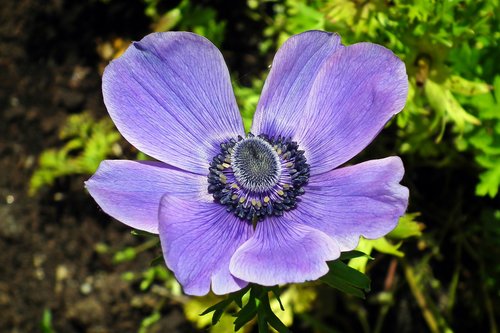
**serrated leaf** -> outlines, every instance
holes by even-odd
[[[485,171],[478,176],[480,180],[476,187],[476,195],[481,196],[485,196],[487,195],[493,198],[497,195],[500,185],[500,165],[498,165],[493,168]]]

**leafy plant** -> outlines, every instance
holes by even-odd
[[[120,155],[121,151],[119,144],[120,135],[115,129],[113,124],[109,118],[107,118],[97,121],[87,112],[83,113],[69,116],[60,131],[59,136],[61,140],[65,142],[61,148],[57,149],[56,148],[47,150],[42,153],[39,158],[39,166],[30,179],[30,193],[33,195],[44,186],[49,186],[53,185],[56,179],[65,176],[82,174],[87,175],[92,174],[97,168],[102,160],[108,157]]]

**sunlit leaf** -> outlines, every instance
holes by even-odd
[[[404,239],[410,237],[417,237],[421,236],[422,232],[423,225],[415,220],[421,213],[407,213],[399,219],[397,227],[386,236],[393,239]]]

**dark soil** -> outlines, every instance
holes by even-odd
[[[39,332],[43,311],[51,310],[55,332],[137,332],[140,322],[151,311],[146,302],[136,302],[144,305],[132,307],[132,299],[141,299],[145,295],[122,279],[122,273],[130,270],[143,271],[155,254],[146,252],[138,261],[117,265],[112,263],[112,251],[142,242],[130,234],[130,230],[101,213],[92,198],[83,190],[84,177],[74,177],[60,180],[53,189],[48,189],[34,197],[28,197],[28,180],[37,166],[37,158],[42,150],[60,145],[57,132],[68,114],[89,110],[99,117],[105,115],[100,89],[99,60],[96,50],[97,42],[112,36],[123,36],[135,40],[147,33],[150,24],[141,14],[144,10],[142,1],[115,2],[105,7],[102,1],[67,1],[5,0],[0,7],[0,289],[0,332]],[[173,304],[166,307],[156,330],[164,332],[188,332],[194,329],[186,322],[179,306]],[[100,254],[96,251],[96,244],[105,244],[111,247],[110,253]]]

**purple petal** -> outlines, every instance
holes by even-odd
[[[357,154],[371,142],[393,115],[397,114],[405,105],[408,89],[408,82],[404,63],[389,50],[381,46],[369,43],[360,43],[337,50],[325,63],[319,72],[312,87],[306,107],[306,114],[299,123],[298,129],[293,137],[305,151],[308,162],[311,166],[311,174],[317,174],[331,170],[350,159]]]
[[[270,136],[278,136],[291,137],[294,133],[298,123],[303,119],[304,108],[310,91],[317,73],[328,57],[342,47],[339,35],[320,31],[309,31],[292,37],[286,41],[276,54],[268,77],[265,83],[254,118],[252,132],[256,134],[266,134]]]
[[[177,279],[183,286],[185,293],[192,295],[204,295],[208,293],[211,285],[214,294],[224,294],[236,291],[246,286],[247,282],[234,277],[229,270],[229,260],[239,246],[249,238],[253,232],[251,224],[241,220],[234,215],[226,211],[226,207],[216,203],[192,199],[185,199],[167,195],[162,199],[160,211],[160,238],[165,260],[169,268],[174,272]]]
[[[207,186],[206,177],[188,173],[158,162],[146,162],[115,160],[108,160],[102,162],[96,172],[85,184],[89,192],[102,209],[108,214],[125,224],[134,228],[154,233],[158,233],[158,214],[161,198],[166,192],[181,196],[194,197],[205,191]]]
[[[134,42],[121,57],[110,63],[104,72],[103,81],[103,92],[105,104],[117,128],[126,139],[137,148],[152,157],[179,168],[199,174],[207,174],[208,164],[219,151],[219,145],[222,141],[244,134],[243,124],[238,110],[232,88],[228,71],[221,53],[211,42],[200,36],[185,32],[152,33],[138,42]]]
[[[388,158],[368,161],[363,163],[334,170],[323,174],[311,177],[303,195],[296,209],[290,212],[294,219],[324,232],[336,241],[340,246],[341,251],[348,251],[353,249],[357,246],[360,236],[372,239],[380,238],[392,230],[397,224],[399,217],[403,215],[407,207],[409,193],[407,188],[399,184],[404,174],[403,165],[399,157],[390,157]]]
[[[282,217],[275,217],[269,218],[257,224],[255,234],[237,250],[230,262],[230,270],[233,275],[243,280],[266,286],[288,283],[298,283],[317,279],[328,272],[326,261],[333,260],[339,257],[340,253],[338,245],[335,241],[322,232],[302,224],[298,221],[290,219],[286,214]]]

